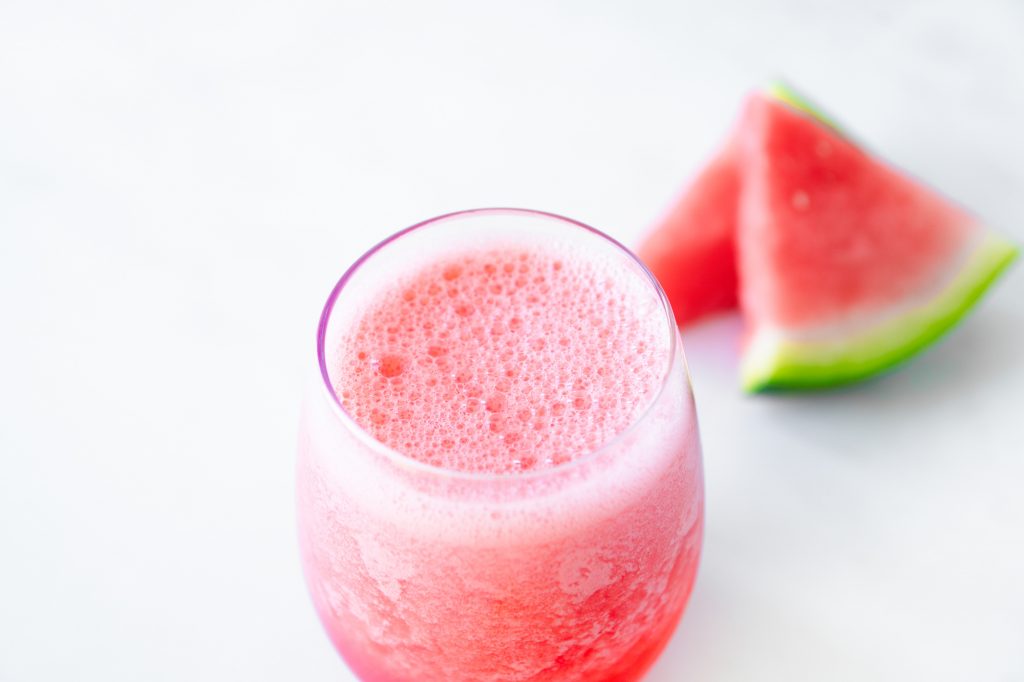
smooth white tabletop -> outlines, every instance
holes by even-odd
[[[0,558],[0,680],[194,681],[351,680],[314,618],[300,575],[293,532],[293,455],[300,388],[313,351],[314,322],[329,288],[352,259],[385,235],[425,217],[460,208],[503,204],[539,208],[574,216],[633,244],[722,138],[746,90],[777,74],[788,77],[876,150],[967,205],[1003,231],[1024,240],[1024,5],[1018,2],[716,2],[694,7],[675,2],[292,2],[9,2],[0,3]],[[1024,671],[1024,271],[1018,266],[955,333],[904,370],[878,381],[826,395],[743,397],[735,379],[738,319],[724,318],[685,333],[705,444],[708,504],[705,555],[693,600],[677,635],[649,678],[652,682],[784,680],[1023,680]]]

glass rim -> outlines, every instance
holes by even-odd
[[[550,477],[572,471],[617,446],[645,422],[663,395],[677,361],[678,334],[674,315],[665,292],[649,268],[629,249],[616,239],[582,222],[556,213],[539,210],[509,207],[487,207],[455,211],[435,216],[395,232],[373,246],[352,263],[334,286],[323,307],[317,330],[317,356],[320,372],[320,388],[326,392],[326,397],[332,410],[346,428],[368,447],[402,469],[454,480],[511,483]],[[335,305],[349,281],[376,254],[394,242],[411,233],[442,222],[476,215],[512,215],[545,219],[583,230],[607,243],[638,267],[657,296],[669,334],[668,359],[656,390],[642,410],[632,419],[629,425],[599,446],[565,462],[548,467],[531,470],[499,473],[467,471],[448,468],[424,462],[393,448],[378,440],[358,423],[345,409],[334,390],[327,364],[326,339],[328,327]],[[689,374],[684,371],[684,381],[689,385]]]

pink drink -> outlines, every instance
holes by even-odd
[[[650,666],[674,630],[692,586],[700,547],[703,493],[696,420],[673,318],[657,286],[630,255],[609,239],[569,220],[523,211],[476,211],[430,221],[389,240],[354,266],[335,290],[325,310],[320,336],[322,384],[305,405],[298,475],[301,548],[311,595],[330,637],[349,664],[364,680],[634,680]]]

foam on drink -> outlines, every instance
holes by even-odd
[[[453,253],[423,265],[377,293],[342,339],[335,359],[334,388],[343,406],[361,427],[395,450],[429,464],[462,471],[500,473],[534,470],[561,464],[596,449],[632,424],[653,398],[665,370],[669,341],[660,309],[641,279],[616,277],[600,260],[578,258],[571,252],[533,246],[529,249],[483,248]]]

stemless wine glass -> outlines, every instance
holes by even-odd
[[[680,341],[669,304],[656,280],[626,248],[601,232],[562,216],[518,209],[483,209],[440,216],[399,232],[367,252],[343,275],[326,302],[317,334],[318,375],[306,397],[301,424],[297,476],[300,547],[309,590],[322,623],[338,651],[362,680],[449,681],[638,680],[668,642],[689,597],[700,553],[703,523],[703,478],[696,415]],[[495,474],[446,469],[414,459],[375,440],[346,413],[334,392],[337,376],[335,357],[341,338],[375,294],[401,274],[453,250],[496,240],[527,250],[556,240],[582,258],[600,258],[613,264],[612,277],[640,280],[666,336],[660,383],[631,425],[597,448],[567,462],[529,471]]]

